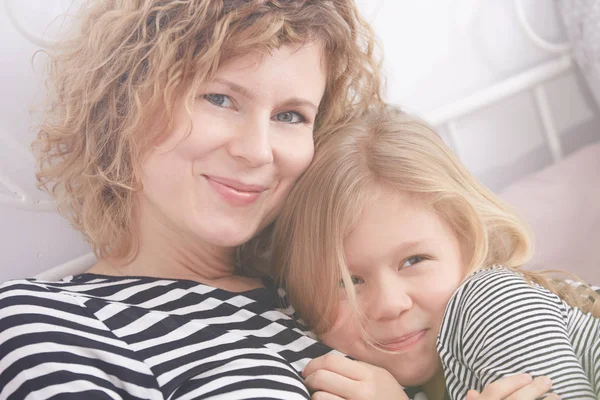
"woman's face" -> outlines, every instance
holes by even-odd
[[[191,130],[187,136],[190,120],[182,101],[178,102],[173,128],[169,137],[153,150],[143,165],[143,188],[139,200],[141,218],[153,218],[178,236],[219,246],[236,246],[242,244],[273,220],[281,204],[294,182],[308,166],[313,156],[313,124],[327,83],[322,61],[322,48],[318,43],[301,46],[284,46],[268,55],[251,54],[230,60],[219,68],[215,78],[201,87],[191,108]]]
[[[365,317],[361,324],[366,332],[378,344],[372,344],[365,340],[353,314],[347,299],[342,298],[334,324],[329,331],[321,335],[321,339],[327,344],[358,359],[386,369],[392,373],[400,384],[410,386],[421,385],[431,380],[440,367],[436,346],[436,342],[445,308],[454,292],[466,274],[466,269],[458,239],[446,221],[430,208],[407,196],[388,192],[384,192],[364,208],[357,225],[344,241],[346,262],[353,278],[358,304]]]

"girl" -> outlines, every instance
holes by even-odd
[[[416,119],[393,109],[370,113],[322,137],[313,163],[292,191],[274,230],[273,265],[297,312],[327,344],[355,358],[388,370],[402,386],[420,386],[430,399],[464,399],[469,389],[480,390],[501,378],[520,373],[552,378],[552,391],[563,399],[597,399],[600,394],[600,322],[591,312],[596,294],[585,286],[577,290],[568,285],[521,268],[531,256],[530,234],[518,218],[487,189],[477,182],[431,129]],[[309,388],[346,398],[360,379],[362,364],[328,355],[309,364],[304,373]],[[550,387],[547,379],[538,377],[534,391],[513,393],[514,399],[541,395]]]

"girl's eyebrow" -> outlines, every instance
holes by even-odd
[[[214,81],[215,82],[225,85],[231,90],[253,101],[256,97],[256,94],[251,90],[245,87],[233,82],[220,78],[215,78]],[[315,113],[318,111],[318,106],[312,102],[306,99],[295,97],[285,100],[284,105],[287,106],[303,106],[311,108]]]
[[[419,239],[415,240],[401,242],[389,249],[388,257],[391,256],[399,259],[408,256],[412,256],[431,248],[430,246],[434,244],[433,238],[424,237]],[[348,262],[348,268],[360,271],[361,267],[370,264],[367,260],[358,258],[361,261],[352,263]]]
[[[402,242],[398,245],[396,249],[398,252],[402,252],[402,253],[415,251],[423,247],[429,243],[431,242],[431,240],[427,238],[421,238],[421,239],[410,241]]]

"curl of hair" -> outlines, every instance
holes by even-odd
[[[38,184],[56,197],[59,211],[70,219],[74,227],[82,232],[99,257],[132,257],[138,252],[133,217],[135,193],[141,189],[139,169],[147,152],[172,125],[174,101],[182,95],[188,110],[198,86],[212,78],[219,66],[228,59],[253,52],[264,54],[285,44],[298,44],[319,41],[324,47],[323,62],[327,75],[327,84],[315,124],[316,139],[331,126],[351,116],[353,110],[366,109],[370,104],[381,103],[380,63],[372,30],[360,17],[353,0],[99,0],[86,2],[81,10],[76,30],[49,54],[47,86],[48,91],[47,108],[33,147],[38,159]]]
[[[532,246],[529,230],[513,211],[473,177],[437,134],[424,123],[393,108],[375,111],[334,128],[318,146],[312,164],[293,188],[275,224],[272,243],[271,268],[279,283],[286,288],[291,303],[303,319],[318,333],[327,331],[333,321],[339,301],[339,286],[342,281],[357,317],[360,313],[356,306],[354,290],[344,256],[344,239],[356,225],[362,210],[382,190],[393,191],[411,196],[434,210],[449,223],[463,246],[463,256],[469,271],[500,264],[521,274],[527,279],[541,284],[573,305],[589,311],[593,305],[590,298],[595,292],[547,278],[544,274],[520,268],[531,258]]]

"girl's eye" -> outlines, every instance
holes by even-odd
[[[305,118],[300,114],[296,112],[289,111],[287,112],[283,112],[276,115],[275,118],[276,121],[281,122],[292,124],[294,124],[306,122],[306,118]]]
[[[408,258],[407,258],[403,264],[402,264],[401,268],[404,268],[412,266],[424,260],[426,258],[422,256],[413,256]]]
[[[207,101],[214,105],[218,107],[228,108],[233,106],[233,103],[231,99],[227,96],[222,94],[211,93],[209,94],[205,94],[204,97]]]
[[[355,276],[351,276],[351,280],[353,285],[359,285],[364,283],[364,280],[361,278]],[[339,286],[344,289],[345,285],[343,281],[344,280],[340,280]]]

